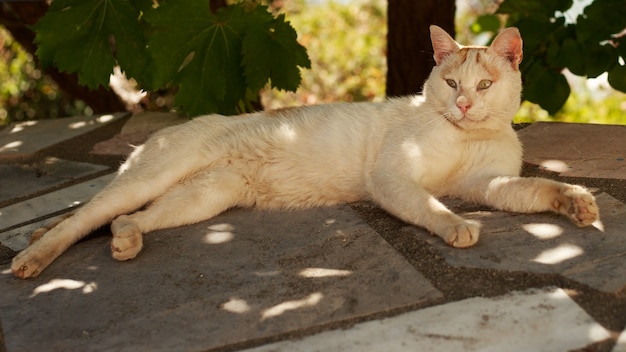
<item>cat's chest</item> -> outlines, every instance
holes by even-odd
[[[468,173],[473,172],[473,168],[480,167],[480,160],[485,159],[481,154],[485,152],[484,148],[477,148],[469,143],[458,141],[443,141],[424,141],[406,144],[404,149],[412,149],[412,153],[407,153],[408,168],[412,178],[424,187],[434,193],[440,193],[436,190],[444,190],[464,177]]]
[[[452,181],[458,176],[460,171],[467,168],[466,159],[463,148],[459,146],[453,145],[445,149],[426,150],[424,157],[419,166],[421,170],[421,182],[424,187],[429,188],[438,188]]]

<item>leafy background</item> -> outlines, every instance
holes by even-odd
[[[64,71],[77,73],[79,83],[94,89],[108,84],[113,67],[119,65],[120,69],[139,83],[141,88],[148,91],[171,88],[177,88],[175,104],[191,116],[210,113],[234,114],[246,111],[245,104],[249,102],[250,92],[255,92],[269,81],[272,87],[287,90],[295,90],[300,82],[299,68],[310,68],[310,62],[305,48],[296,41],[297,34],[283,15],[273,16],[266,7],[254,1],[237,2],[213,12],[207,0],[150,2],[138,0],[54,0],[44,16],[33,26],[36,33],[37,54],[43,66],[55,66]]]
[[[270,88],[272,83],[280,82],[280,77],[270,77],[270,85],[261,89],[261,98],[266,108],[340,101],[383,100],[386,74],[385,49],[386,19],[386,2],[382,0],[331,2],[314,5],[302,0],[284,1],[286,18],[298,33],[298,40],[307,50],[311,63],[311,70],[301,70],[302,82],[295,94]],[[87,105],[61,93],[52,80],[41,73],[30,56],[20,49],[4,31],[0,29],[0,125],[19,120],[49,118],[92,113]],[[626,95],[612,89],[606,74],[590,80],[579,78],[570,72],[584,74],[583,70],[590,69],[592,77],[594,65],[608,65],[606,63],[590,61],[581,55],[571,54],[572,62],[566,62],[568,57],[557,57],[542,49],[530,56],[533,60],[567,68],[562,76],[572,89],[561,111],[551,113],[526,101],[515,119],[519,122],[546,120],[603,123],[626,123]],[[483,0],[457,0],[457,30],[459,41],[467,43],[487,44],[490,27],[505,20],[501,15],[494,14],[493,1]],[[578,41],[573,47],[569,36],[579,34],[570,28],[552,39],[552,44],[560,48],[572,46],[572,50],[580,49]],[[146,80],[155,86],[164,82],[167,72],[156,72],[153,81]],[[278,62],[275,72],[282,64],[274,57],[259,57],[267,65]],[[126,69],[141,77],[147,64]],[[43,59],[54,60],[54,55],[67,55],[67,51],[44,54]],[[104,76],[99,67],[85,67],[96,75]],[[258,40],[251,35],[247,44],[253,47]],[[564,7],[570,2],[558,0],[553,5]],[[576,15],[563,13],[565,20],[576,19]],[[123,45],[117,54],[124,58]],[[257,54],[267,52],[266,48],[260,47]],[[179,78],[184,90],[185,75]],[[525,46],[526,60],[531,51]],[[511,20],[529,20],[522,16]],[[524,38],[527,46],[534,41]],[[254,76],[253,69],[244,74]],[[132,33],[119,33],[121,37]],[[175,33],[162,33],[162,35],[175,35]],[[214,60],[209,55],[204,60]],[[593,14],[592,18],[605,15]],[[152,40],[159,41],[158,34]],[[183,56],[183,64],[189,56]],[[257,82],[255,88],[264,84]],[[187,39],[181,45],[189,44]],[[599,25],[592,21],[589,25]]]

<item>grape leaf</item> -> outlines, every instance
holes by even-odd
[[[63,71],[78,73],[79,83],[95,89],[100,85],[107,86],[113,67],[119,63],[122,69],[139,76],[145,67],[145,41],[142,28],[138,21],[140,13],[128,0],[54,0],[46,13],[33,27],[36,32],[35,42],[38,46],[37,54],[43,64],[47,66],[54,65]],[[115,54],[111,48],[115,47]]]
[[[261,89],[270,79],[272,87],[286,90],[295,91],[300,83],[301,76],[298,67],[309,68],[311,64],[304,47],[297,42],[297,34],[291,25],[285,21],[284,15],[280,15],[271,22],[261,21],[250,29],[243,40],[243,64],[245,71],[247,84],[251,90]]]
[[[191,116],[212,112],[234,113],[236,104],[245,94],[245,83],[241,66],[241,38],[245,23],[244,12],[240,6],[230,6],[222,9],[215,15],[210,10],[208,1],[196,1],[188,2],[168,1],[157,9],[146,14],[146,20],[153,25],[155,31],[150,40],[148,49],[155,61],[160,63],[153,68],[153,89],[169,85],[179,87],[176,99],[176,104],[183,107]]]
[[[525,80],[523,94],[523,98],[527,100],[538,104],[550,114],[555,114],[562,108],[570,94],[571,90],[566,78],[561,73],[551,69],[542,62],[537,60],[532,60],[528,65],[524,73]]]
[[[608,73],[608,82],[613,88],[622,92],[626,92],[626,66],[622,65],[615,65]]]

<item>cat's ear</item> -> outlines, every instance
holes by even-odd
[[[493,41],[489,49],[508,60],[511,63],[514,70],[518,70],[518,69],[523,57],[522,49],[523,45],[522,39],[519,30],[513,26],[502,30]]]
[[[445,58],[458,51],[460,48],[459,44],[447,33],[441,28],[435,25],[430,25],[430,35],[433,48],[434,52],[434,58],[437,65],[440,65]]]

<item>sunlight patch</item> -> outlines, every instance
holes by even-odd
[[[600,231],[604,233],[605,231],[605,227],[603,223],[600,219],[598,219],[592,223],[592,226],[599,230]],[[1,212],[0,214],[1,216]]]
[[[278,316],[283,314],[288,311],[303,308],[314,306],[318,304],[323,298],[323,293],[316,292],[300,300],[289,301],[281,303],[273,307],[266,309],[262,314],[262,320],[264,320]]]
[[[108,114],[104,115],[103,115],[96,118],[96,121],[99,123],[106,123],[113,120],[114,119],[114,115]]]
[[[14,142],[10,142],[1,147],[0,148],[0,152],[8,150],[14,150],[24,144],[23,143],[22,141],[12,141]]]
[[[93,292],[97,289],[97,285],[95,282],[85,283],[84,281],[80,281],[68,279],[54,279],[49,282],[45,284],[38,286],[33,292],[30,298],[34,297],[39,294],[49,292],[58,289],[66,289],[71,290],[82,289],[83,294],[88,294]]]
[[[24,130],[26,128],[24,127],[29,127],[33,126],[37,124],[37,121],[27,121],[15,125],[13,129],[8,133],[11,133],[9,134],[18,133]]]
[[[540,163],[541,168],[547,170],[555,172],[563,172],[567,171],[571,169],[569,165],[564,162],[560,160],[546,160]]]
[[[68,125],[69,128],[72,129],[79,129],[84,127],[88,125],[87,124],[85,121],[78,121],[80,122],[75,122]]]
[[[210,231],[210,232],[206,234],[204,238],[204,242],[208,244],[220,244],[228,242],[233,240],[234,239],[234,235],[230,232],[224,231]]]
[[[526,224],[521,227],[534,236],[539,239],[544,240],[555,238],[559,236],[563,233],[563,229],[557,225],[545,223],[532,223],[530,224]]]
[[[250,311],[251,309],[247,302],[243,299],[231,298],[229,301],[221,305],[221,308],[229,312],[240,314],[246,313]]]
[[[285,124],[283,124],[279,127],[278,132],[282,138],[286,141],[292,141],[296,139],[297,135],[297,134],[295,130],[292,126]]]
[[[272,277],[280,275],[280,271],[274,270],[272,271],[266,271],[262,272],[258,271],[254,272],[255,275],[259,277]]]
[[[348,270],[329,269],[321,268],[307,268],[299,272],[299,276],[307,278],[335,277],[340,277],[352,275],[352,271]]]
[[[209,233],[208,231],[204,238],[204,242],[208,244],[220,244],[228,242],[234,240],[234,235],[232,232],[235,227],[229,224],[225,223],[223,224],[218,224],[212,225],[208,227]]]
[[[583,249],[575,245],[567,244],[563,244],[555,248],[549,249],[544,251],[532,260],[532,261],[543,264],[547,264],[551,265],[558,264],[567,260],[578,256],[584,253]]]

